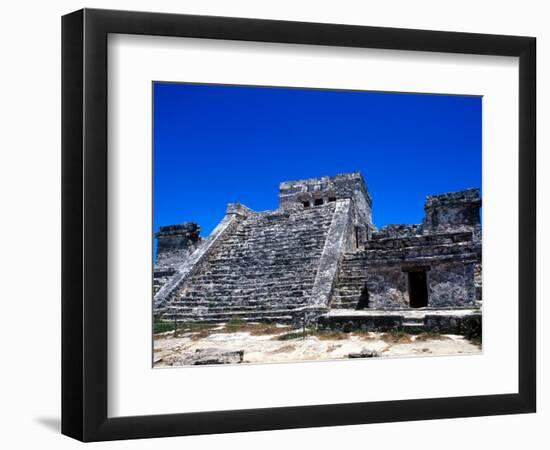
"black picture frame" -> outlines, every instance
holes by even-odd
[[[62,17],[62,433],[83,441],[92,441],[342,425],[536,412],[536,74],[536,38],[530,37],[463,33],[235,18],[84,9]],[[107,380],[107,192],[107,37],[109,33],[168,36],[350,47],[511,56],[519,57],[519,292],[519,380],[518,393],[327,405],[295,406],[272,408],[107,418],[108,385]]]

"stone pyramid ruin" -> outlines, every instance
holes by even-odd
[[[162,227],[156,235],[158,246],[154,275],[154,316],[162,320],[224,322],[237,318],[246,321],[292,322],[305,317],[314,317],[321,324],[336,325],[350,323],[357,327],[382,328],[426,325],[430,320],[438,326],[459,326],[464,315],[478,315],[481,302],[481,253],[480,196],[478,188],[426,197],[424,222],[411,225],[391,225],[378,230],[372,222],[372,200],[362,175],[358,172],[327,177],[282,182],[279,187],[279,209],[257,212],[239,204],[229,204],[224,218],[209,236],[201,239],[199,226],[193,222]]]

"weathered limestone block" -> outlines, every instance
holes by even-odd
[[[400,267],[381,267],[380,269],[370,270],[366,277],[366,285],[369,295],[369,307],[376,309],[384,309],[408,307],[409,303],[408,294],[408,283],[407,274],[402,271]]]
[[[480,212],[481,202],[479,189],[470,189],[462,191],[428,196],[425,203],[425,216],[423,224],[425,233],[443,232],[453,230],[464,230],[471,229],[480,224]]]
[[[169,268],[163,269],[159,268],[155,268],[153,282],[154,294],[156,294],[176,272],[175,269]]]
[[[429,301],[429,306],[434,307],[462,307],[473,306],[475,301],[474,267],[473,263],[450,263],[434,265],[428,273]]]
[[[348,354],[348,358],[352,359],[359,358],[366,358],[379,357],[380,353],[374,350],[364,349],[363,348],[360,352],[354,353],[350,353]]]
[[[193,222],[187,222],[182,224],[166,226],[161,227],[155,236],[158,244],[155,266],[160,269],[173,269],[182,264],[185,259],[196,249],[200,242],[200,228],[198,224]]]
[[[243,362],[244,354],[244,350],[232,351],[227,351],[222,349],[212,348],[207,348],[205,349],[198,349],[193,353],[173,362],[173,366],[194,365],[228,364],[238,364]]]
[[[422,234],[422,225],[415,224],[411,225],[406,225],[400,224],[398,225],[394,224],[392,225],[388,225],[373,233],[372,238],[373,240],[377,240],[391,238],[399,238],[417,236]]]
[[[379,331],[381,332],[401,329],[403,325],[403,316],[394,314],[380,314],[375,316],[333,316],[325,315],[318,318],[318,325],[321,329],[348,332],[359,330],[366,331]]]
[[[480,312],[479,314],[470,314],[462,316],[444,315],[431,315],[427,314],[425,318],[425,327],[434,332],[449,334],[458,334],[465,335],[468,337],[477,337],[481,336],[482,330],[482,316]]]

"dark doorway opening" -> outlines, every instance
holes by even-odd
[[[305,202],[302,202],[304,207],[306,208],[310,206],[310,203],[307,201],[303,201]]]
[[[356,307],[356,310],[362,310],[368,308],[369,308],[369,295],[368,290],[366,284],[365,284],[361,292],[359,300]]]
[[[318,206],[323,205],[323,200],[322,198],[320,199],[315,199],[314,202],[314,206]]]
[[[409,285],[409,292],[410,308],[420,308],[428,306],[428,299],[427,276],[426,271],[408,271]]]

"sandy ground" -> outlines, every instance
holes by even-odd
[[[348,358],[349,353],[357,353],[367,350],[376,352],[381,357],[448,355],[481,353],[481,348],[459,335],[436,335],[424,334],[418,335],[383,333],[354,333],[300,337],[287,340],[277,340],[281,335],[294,331],[283,327],[266,330],[260,335],[257,330],[228,332],[221,326],[216,329],[192,333],[181,333],[175,338],[172,332],[156,335],[154,341],[154,367],[168,367],[176,365],[178,361],[200,349],[214,348],[226,351],[244,350],[243,363],[265,363],[339,359]]]

